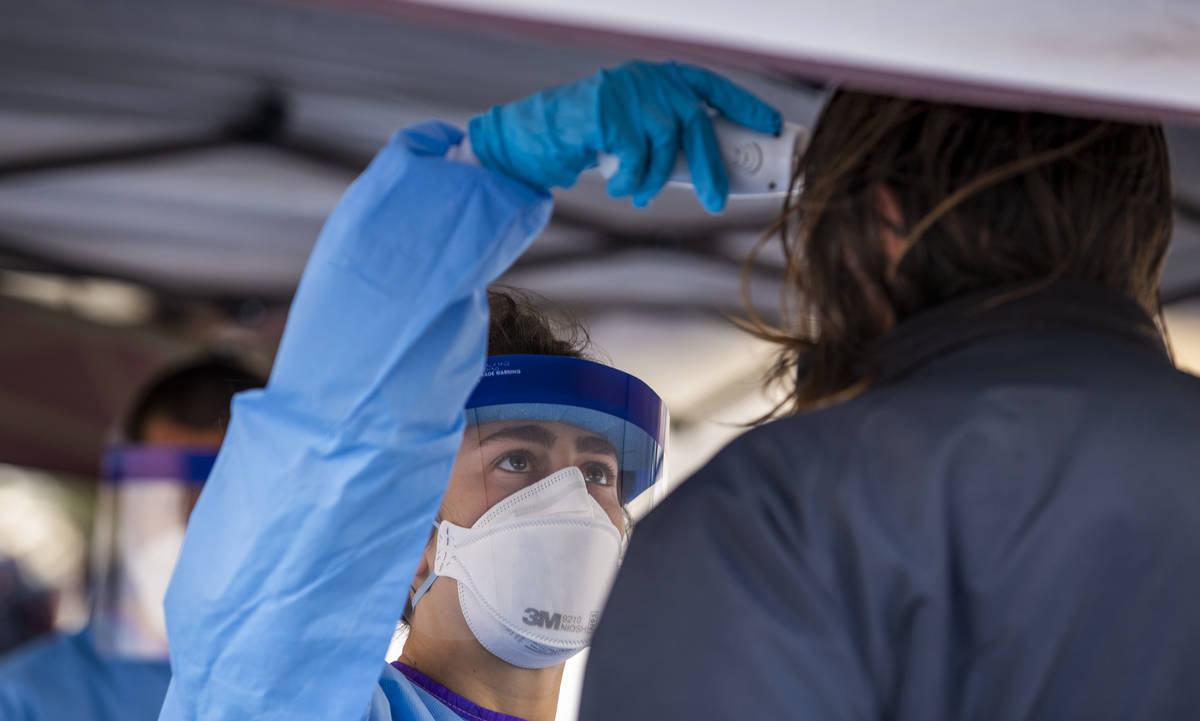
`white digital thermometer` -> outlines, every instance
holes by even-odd
[[[713,125],[728,175],[730,196],[782,196],[788,192],[793,170],[798,158],[807,145],[808,133],[805,127],[785,122],[779,134],[770,135],[751,130],[719,116],[713,118]],[[691,185],[690,171],[685,156],[681,151],[668,183],[676,185]],[[617,173],[620,163],[618,156],[602,153],[598,155],[597,170],[607,180]]]

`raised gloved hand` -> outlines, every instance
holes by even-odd
[[[680,147],[684,150],[698,198],[711,213],[723,209],[728,192],[728,180],[707,108],[711,107],[733,121],[757,131],[774,134],[780,130],[782,119],[778,112],[748,92],[708,70],[674,63],[656,64],[635,61],[565,86],[552,88],[504,106],[497,106],[470,121],[469,132],[473,151],[483,165],[518,178],[538,188],[573,185],[579,173],[595,165],[599,152],[617,155],[621,168],[608,182],[608,193],[615,198],[632,195],[635,206],[644,207],[668,180]]]

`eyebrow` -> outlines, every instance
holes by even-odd
[[[479,442],[481,446],[500,440],[517,440],[541,445],[548,448],[552,447],[557,439],[555,435],[539,425],[525,425],[521,426],[514,426],[502,429],[488,436]]]
[[[619,458],[617,450],[611,442],[602,436],[590,435],[592,436],[582,436],[576,439],[576,450],[580,453],[586,453],[608,455]]]

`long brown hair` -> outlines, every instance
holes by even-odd
[[[750,306],[749,330],[782,346],[771,377],[787,387],[787,397],[772,416],[837,402],[869,386],[869,352],[880,336],[912,315],[970,293],[1026,281],[1034,285],[1061,279],[1091,281],[1123,291],[1154,313],[1159,312],[1158,280],[1172,229],[1172,202],[1167,150],[1161,127],[1025,112],[995,110],[839,90],[824,109],[796,173],[784,212],[763,243],[779,238],[787,260],[782,325],[770,325]],[[904,221],[898,226],[881,212],[881,193],[894,198]],[[884,250],[884,230],[902,239],[898,253]]]

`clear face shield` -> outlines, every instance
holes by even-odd
[[[167,660],[167,648],[163,601],[182,543],[188,519],[216,458],[216,449],[150,445],[125,445],[112,448],[106,455],[98,495],[92,559],[92,632],[99,651],[110,655],[147,660]]]
[[[632,527],[627,505],[635,499],[649,503],[661,494],[668,413],[660,398],[645,384],[627,373],[589,361],[553,356],[497,356],[489,359],[484,376],[466,405],[467,426],[439,517],[433,572],[414,596],[417,602],[440,606],[437,616],[451,619],[427,625],[435,632],[462,637],[465,631],[494,655],[520,668],[542,668],[559,664],[588,645]]]

